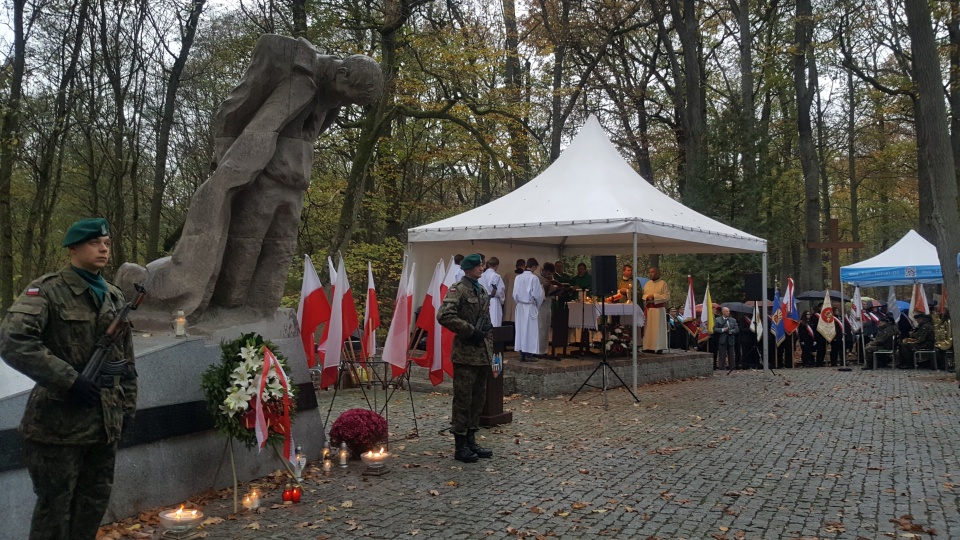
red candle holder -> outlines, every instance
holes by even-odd
[[[302,490],[300,486],[296,486],[292,489],[291,496],[292,502],[297,503],[301,502]]]
[[[292,504],[293,500],[293,490],[290,484],[287,484],[282,494],[282,499],[285,504]]]

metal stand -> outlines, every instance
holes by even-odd
[[[604,407],[607,408],[608,404],[606,392],[607,388],[607,371],[609,370],[630,394],[636,402],[641,402],[630,388],[609,364],[606,349],[606,332],[605,303],[601,305],[601,320],[604,320],[601,334],[602,338],[601,345],[601,360],[595,368],[581,385],[575,393],[571,396],[570,402],[576,397],[584,387],[589,386],[593,388],[601,389],[604,400]],[[602,370],[602,386],[597,386],[588,384],[592,377],[596,374],[598,370]],[[600,297],[601,302],[604,297]]]
[[[411,360],[407,362],[407,368],[404,373],[395,378],[387,375],[387,370],[392,368],[392,364],[379,360],[366,360],[367,364],[373,367],[372,372],[377,378],[376,382],[384,392],[385,396],[383,407],[378,407],[377,393],[373,385],[374,381],[362,382],[358,385],[370,410],[382,415],[389,425],[389,403],[398,388],[402,386],[405,379],[410,401],[415,436],[419,436],[419,429],[411,385],[409,384]],[[334,386],[334,393],[329,405],[324,422],[324,431],[329,433],[329,421],[344,375],[348,369],[355,369],[358,362],[349,360],[342,360],[338,373],[338,378]],[[364,386],[366,384],[371,386],[374,401],[372,404]],[[376,366],[384,366],[383,378],[376,370]],[[389,439],[385,442],[390,443]]]

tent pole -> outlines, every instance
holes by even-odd
[[[632,318],[632,340],[633,386],[634,394],[638,393],[638,364],[637,341],[637,326],[636,313]],[[638,274],[637,263],[637,233],[633,231],[633,261],[632,263],[634,271],[632,278],[634,282],[631,287],[632,292],[634,309],[636,310],[638,305],[637,300],[637,284],[639,283],[637,279]]]
[[[763,288],[761,292],[762,296],[762,313],[761,317],[764,322],[763,327],[763,371],[769,372],[769,357],[768,341],[769,337],[768,316],[768,309],[767,288],[768,280],[767,257],[767,251],[762,252],[762,274]]]

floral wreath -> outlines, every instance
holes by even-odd
[[[268,348],[274,355],[285,373],[289,372],[286,359],[277,346],[257,333],[247,333],[232,341],[221,343],[222,354],[220,363],[211,365],[202,375],[201,384],[205,397],[207,411],[213,419],[215,428],[225,435],[242,441],[249,449],[256,445],[255,422],[255,396],[260,387],[264,361],[264,347]],[[284,389],[276,370],[270,370],[261,397],[269,434],[267,442],[271,444],[281,444],[285,437],[282,421]],[[296,386],[290,384],[289,391],[291,420],[295,413]]]

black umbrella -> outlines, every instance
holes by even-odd
[[[796,295],[795,298],[798,300],[821,301],[824,299],[824,291],[815,291],[807,291]],[[829,293],[831,300],[849,302],[851,298],[835,290],[830,290]]]
[[[721,307],[727,308],[732,312],[745,313],[750,314],[754,312],[754,308],[744,303],[740,302],[728,302],[721,304]]]

